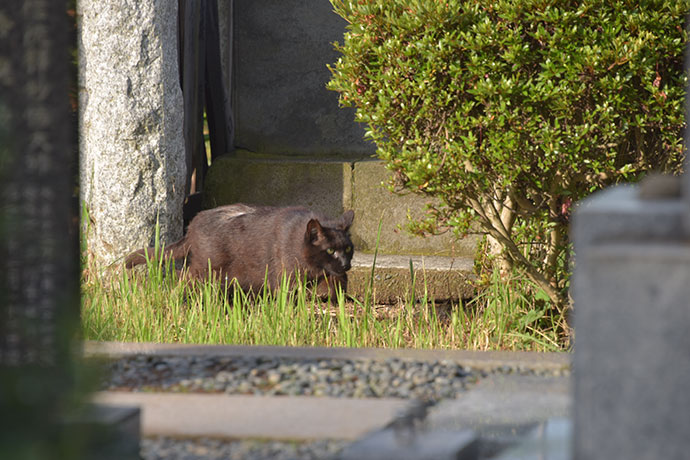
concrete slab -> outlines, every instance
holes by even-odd
[[[570,419],[564,418],[554,418],[536,427],[521,441],[514,447],[508,449],[496,457],[492,460],[570,460],[572,457],[572,423]]]
[[[444,401],[430,410],[427,422],[429,430],[462,430],[471,429],[479,432],[488,427],[503,425],[517,426],[543,422],[551,418],[568,416],[570,412],[571,394],[569,377],[561,376],[509,375],[496,374],[483,379],[470,391],[456,400]]]
[[[86,442],[84,458],[88,460],[140,460],[140,428],[141,414],[139,408],[131,405],[91,404],[86,406],[82,412],[67,419],[66,424],[68,428],[83,434]]]
[[[219,356],[278,357],[298,359],[367,359],[382,360],[394,358],[427,361],[448,360],[478,370],[489,370],[504,367],[527,370],[544,371],[555,373],[566,373],[570,366],[571,355],[566,353],[513,352],[495,351],[447,350],[391,349],[363,348],[253,346],[231,345],[209,345],[118,342],[100,342],[88,341],[83,344],[84,356],[89,357],[98,357],[115,358],[136,355]]]
[[[347,447],[341,455],[340,460],[440,460],[475,459],[479,450],[479,441],[475,433],[470,431],[458,432],[435,432],[429,433],[424,436],[413,436],[409,438],[404,434],[398,433],[392,429],[386,429]]]
[[[392,173],[386,169],[383,161],[371,160],[369,161],[358,161],[353,164],[352,179],[352,205],[356,216],[351,231],[354,243],[359,250],[371,253],[375,252],[379,225],[381,222],[381,235],[378,248],[380,254],[422,254],[430,256],[447,256],[461,258],[473,258],[476,248],[476,237],[457,238],[451,231],[441,235],[421,237],[411,235],[405,229],[408,222],[408,215],[415,219],[425,215],[426,205],[437,201],[429,197],[408,193],[402,195],[392,193],[387,187]]]
[[[232,155],[226,155],[215,159],[205,178],[204,187],[204,209],[241,202],[249,204],[277,206],[304,206],[333,218],[337,217],[346,209],[350,209],[351,193],[351,163],[344,161],[303,157],[287,159],[272,155],[261,155],[239,150]]]
[[[405,254],[453,257],[457,260],[469,260],[473,258],[476,246],[476,237],[458,238],[450,232],[443,235],[423,237],[414,236],[403,230],[408,221],[408,214],[417,218],[423,215],[428,199],[412,194],[402,196],[392,193],[384,186],[390,176],[382,161],[354,159],[345,157],[287,156],[254,153],[244,150],[238,150],[231,154],[215,159],[204,180],[204,207],[208,208],[240,202],[251,204],[278,206],[298,205],[308,207],[331,217],[338,217],[345,209],[354,209],[355,219],[350,232],[357,252],[373,254],[378,245],[378,254]],[[381,233],[378,239],[378,227],[381,221]]]
[[[490,374],[457,400],[442,402],[420,416],[413,402],[405,400],[292,397],[235,396],[212,394],[172,394],[108,392],[96,394],[99,403],[137,405],[142,408],[142,435],[196,436],[306,440],[329,438],[358,441],[343,452],[344,458],[361,459],[414,458],[452,459],[463,453],[463,458],[486,458],[499,452],[528,431],[520,425],[546,420],[550,416],[568,414],[569,386],[568,377]],[[398,350],[294,347],[210,346],[168,344],[104,343],[88,342],[84,344],[86,357],[117,357],[130,355],[259,356],[275,356],[306,359],[380,359],[451,360],[476,369],[494,369],[506,366],[518,370],[530,369],[548,371],[556,375],[568,368],[570,356],[564,353],[480,352],[457,350]]]
[[[513,459],[568,459],[570,452],[570,423],[550,423],[554,418],[565,419],[570,409],[570,386],[568,377],[552,377],[497,374],[482,380],[467,393],[455,400],[442,402],[437,406],[429,408],[427,416],[415,421],[414,414],[360,440],[345,449],[342,458],[347,459],[374,460],[394,458],[437,459],[480,459],[493,458],[507,449],[516,448],[510,456],[500,457],[504,460]]]
[[[142,432],[144,436],[158,435],[188,437],[199,436],[229,438],[263,438],[293,440],[339,439],[356,439],[387,424],[408,405],[408,401],[397,399],[357,399],[341,398],[240,396],[205,394],[102,392],[94,396],[95,401],[102,404],[136,405],[140,407],[142,416]]]
[[[429,300],[457,300],[469,298],[473,295],[475,290],[471,282],[474,278],[473,267],[474,262],[472,258],[461,258],[430,256],[409,256],[381,254],[377,256],[374,274],[373,289],[374,300],[378,303],[389,304],[396,303],[399,299],[406,300],[412,295],[412,284],[411,265],[414,273],[415,296],[419,299],[426,289]],[[352,262],[352,267],[348,274],[348,294],[360,299],[364,298],[370,283],[374,261],[374,255],[356,252]]]

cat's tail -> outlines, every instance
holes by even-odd
[[[174,260],[184,258],[186,258],[190,250],[190,245],[186,238],[182,238],[182,239],[168,246],[163,249],[162,255],[165,260]],[[156,256],[156,249],[151,247],[141,249],[127,256],[125,261],[125,265],[127,268],[131,268],[137,265],[144,264],[149,260],[154,260]]]

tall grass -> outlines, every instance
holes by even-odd
[[[83,336],[86,340],[302,346],[464,349],[489,350],[526,350],[553,351],[563,349],[564,340],[560,333],[564,319],[553,317],[546,302],[527,293],[533,288],[525,278],[515,275],[508,280],[497,278],[470,302],[455,304],[438,304],[427,296],[424,280],[415,279],[413,266],[411,288],[396,305],[376,305],[370,291],[363,300],[351,299],[340,292],[330,302],[319,298],[302,282],[291,283],[285,280],[275,292],[265,291],[253,297],[218,280],[182,280],[171,264],[158,256],[139,269],[100,274],[94,269],[84,270],[82,317]]]

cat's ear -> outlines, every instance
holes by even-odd
[[[314,243],[319,237],[323,236],[323,228],[320,223],[317,219],[312,219],[307,223],[306,235],[309,242]]]
[[[347,210],[340,218],[338,224],[338,228],[344,231],[348,230],[352,224],[354,217],[354,211],[352,210]]]

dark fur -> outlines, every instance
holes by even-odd
[[[265,278],[272,289],[278,287],[284,272],[290,277],[305,276],[309,282],[317,282],[319,294],[334,293],[335,285],[339,283],[345,291],[347,284],[347,275],[354,250],[348,232],[354,216],[353,211],[347,211],[338,220],[330,221],[306,208],[296,207],[278,208],[236,204],[202,211],[193,219],[184,238],[165,248],[164,257],[174,259],[185,259],[191,277],[204,278],[208,276],[209,260],[212,271],[224,279],[230,280],[235,278],[243,290],[257,292],[262,290]],[[147,248],[133,253],[126,259],[126,266],[131,267],[145,262],[147,252],[150,259],[153,255],[153,248]]]

